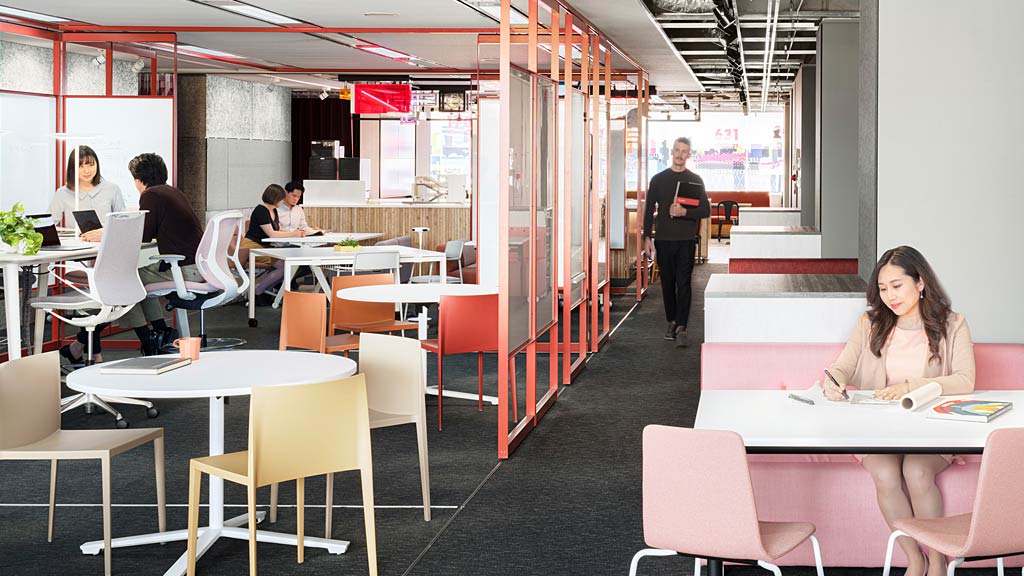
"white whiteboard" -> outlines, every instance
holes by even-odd
[[[49,207],[56,185],[56,141],[54,137],[56,118],[56,102],[55,97],[0,93],[0,210],[9,210],[17,202],[22,202],[28,214],[49,212]]]
[[[134,180],[128,169],[128,162],[137,155],[144,153],[156,153],[162,157],[168,168],[168,184],[174,183],[173,153],[174,149],[174,104],[172,98],[68,98],[66,106],[66,132],[72,135],[89,135],[97,138],[81,141],[95,150],[100,161],[102,176],[116,183],[124,196],[126,206],[130,209],[138,208],[139,194],[134,185]],[[75,141],[71,141],[67,149],[72,151]]]

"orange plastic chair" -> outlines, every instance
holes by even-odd
[[[323,294],[286,291],[283,298],[283,308],[279,339],[279,349],[297,348],[326,353],[343,352],[347,358],[349,351],[359,349],[359,334],[350,334],[326,335],[327,309],[327,299]]]
[[[337,292],[342,289],[364,286],[395,284],[394,274],[367,274],[351,276],[339,275],[332,278],[330,321],[330,334],[340,331],[359,332],[394,332],[418,329],[418,323],[395,320],[395,304],[364,302],[342,299],[337,297]]]
[[[443,356],[447,354],[456,354],[476,352],[478,356],[478,407],[482,411],[483,381],[483,353],[496,351],[498,347],[497,317],[498,311],[498,294],[486,295],[441,296],[439,309],[438,330],[438,338],[420,342],[423,349],[438,354],[438,429],[442,429]],[[515,386],[512,386],[512,405],[516,408]],[[518,420],[516,413],[513,417]]]
[[[1020,459],[1024,446],[1024,428],[1007,428],[992,431],[987,438],[980,469],[972,512],[958,515],[939,518],[909,518],[896,520],[887,547],[883,576],[889,576],[893,548],[897,536],[910,536],[920,543],[953,559],[947,567],[947,575],[952,576],[959,565],[966,561],[997,558],[997,575],[1003,576],[1003,557],[1024,554],[1024,532],[1020,528],[1020,518],[1024,511],[1024,494],[1019,486],[1024,476],[1024,460]]]

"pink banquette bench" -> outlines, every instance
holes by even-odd
[[[784,455],[749,455],[750,471],[760,519],[766,521],[810,521],[816,525],[824,562],[828,566],[877,567],[883,564],[889,530],[877,507],[873,482],[869,475],[851,455]],[[821,378],[823,368],[828,367],[841,351],[843,344],[776,344],[706,343],[702,345],[701,389],[806,389]],[[1017,389],[1023,387],[1020,375],[1024,372],[1024,344],[975,344],[976,389]],[[981,456],[967,455],[965,465],[954,464],[938,476],[937,483],[943,495],[946,516],[970,512],[975,493]],[[778,565],[814,566],[811,547],[807,543],[779,560]],[[1024,556],[1006,558],[1006,566],[1024,566]],[[893,565],[905,566],[905,558],[897,546]],[[965,567],[994,566],[995,560],[963,564]]]

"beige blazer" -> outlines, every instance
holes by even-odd
[[[921,377],[908,380],[911,391],[933,380],[941,385],[943,395],[972,393],[975,385],[975,361],[972,341],[966,320],[961,314],[951,311],[947,324],[947,331],[939,346],[939,361],[929,360]],[[882,348],[880,357],[876,357],[870,350],[870,320],[865,312],[830,371],[839,383],[862,389],[877,389],[886,387],[886,359],[888,343]]]

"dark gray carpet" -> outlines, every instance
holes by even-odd
[[[507,462],[496,460],[496,409],[487,405],[481,414],[474,402],[445,399],[445,431],[429,428],[433,521],[422,521],[414,430],[409,426],[373,431],[378,558],[381,575],[485,574],[490,575],[626,575],[632,555],[643,546],[641,508],[641,431],[649,423],[692,426],[699,390],[699,345],[703,338],[703,288],[710,273],[725,272],[725,266],[705,265],[695,268],[689,349],[680,349],[661,338],[665,325],[659,287],[628,317],[570,387],[563,387],[557,403]],[[99,465],[90,461],[61,464],[55,542],[46,543],[47,463],[0,462],[0,576],[31,574],[102,574],[102,556],[83,556],[77,547],[85,540],[101,538]],[[353,541],[349,552],[338,557],[307,547],[305,564],[296,564],[294,548],[263,543],[257,550],[261,574],[366,574],[366,555],[357,475],[347,473],[336,483],[335,504],[343,507],[335,511],[334,536]],[[207,453],[207,401],[160,401],[161,416],[147,421],[139,408],[124,410],[134,426],[165,427],[169,529],[186,527],[187,459]],[[114,503],[148,505],[154,502],[151,449],[143,448],[114,458]],[[278,311],[259,308],[260,329],[247,328],[243,308],[234,307],[207,315],[210,335],[245,336],[251,349],[277,348]],[[114,574],[161,574],[185,549],[184,542],[116,550],[113,557]],[[201,574],[244,574],[247,570],[247,543],[222,539],[199,561]],[[155,507],[119,506],[113,512],[114,537],[156,530]],[[472,392],[476,390],[476,359],[469,355],[445,358],[445,387]],[[248,402],[235,398],[226,409],[227,451],[245,448]],[[316,478],[306,481],[307,536],[323,535],[323,480]],[[639,569],[642,575],[692,574],[691,558],[646,558]],[[112,419],[76,411],[64,417],[65,428],[106,428]],[[244,512],[245,494],[240,488],[227,484],[228,516]],[[295,533],[295,509],[284,507],[273,530]],[[613,298],[613,325],[631,309],[633,297]],[[485,393],[495,394],[495,355],[486,356]],[[765,574],[760,568],[729,567],[730,576]],[[294,504],[294,484],[282,486],[281,504]],[[843,576],[867,574],[868,570],[830,569],[828,573]],[[786,574],[812,575],[812,568],[787,568]],[[547,376],[547,358],[541,354],[537,374]],[[428,418],[436,415],[436,399],[427,397]],[[432,354],[428,366],[431,382],[437,377]],[[526,395],[520,382],[520,409]],[[264,489],[259,498],[264,506],[268,499]],[[128,353],[109,352],[108,359]]]

